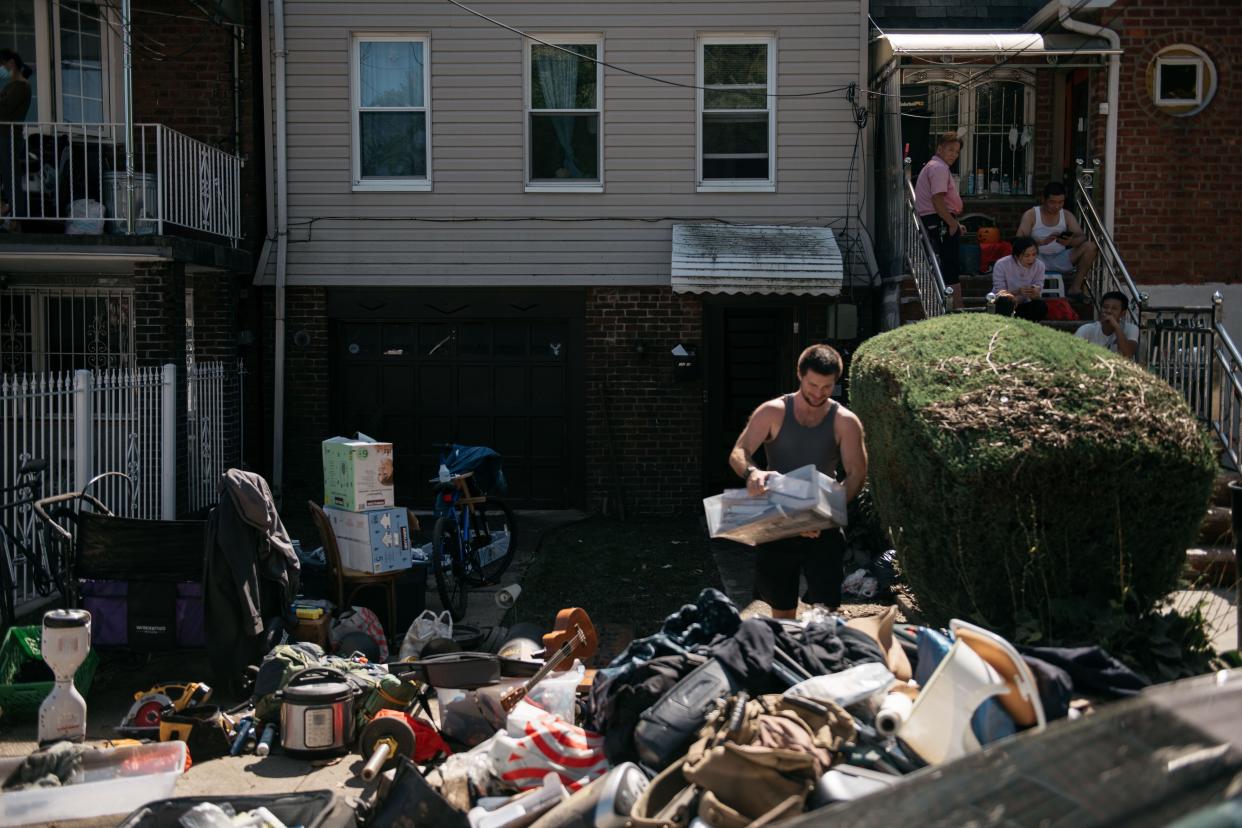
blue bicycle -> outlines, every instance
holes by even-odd
[[[455,622],[465,617],[469,588],[496,584],[513,560],[517,547],[517,527],[512,509],[499,498],[487,494],[488,489],[504,490],[504,478],[498,454],[486,448],[436,444],[441,453],[440,464],[447,471],[432,479],[436,495],[433,512],[436,518],[432,536],[432,567],[439,597]]]

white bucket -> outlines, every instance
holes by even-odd
[[[134,198],[135,222],[134,233],[139,234],[152,234],[157,232],[156,216],[158,207],[157,180],[153,173],[135,173],[133,177],[134,181]],[[115,220],[109,222],[111,232],[123,234],[127,232],[127,177],[124,171],[103,172],[104,190],[103,194],[106,213],[108,217]]]

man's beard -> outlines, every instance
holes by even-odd
[[[804,401],[809,405],[816,408],[826,405],[829,398],[827,395],[819,402],[817,403],[811,400],[808,396],[805,391],[801,391],[801,395]]]

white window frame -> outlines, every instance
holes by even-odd
[[[777,90],[777,39],[774,33],[760,33],[700,34],[696,39],[696,114],[695,122],[696,142],[695,152],[696,170],[696,188],[698,192],[775,192],[777,188],[777,147],[776,142],[777,100],[774,96]],[[767,180],[751,179],[719,179],[703,180],[703,151],[704,133],[703,126],[704,104],[704,47],[710,45],[742,45],[762,43],[768,47],[767,83],[768,96],[768,176]],[[726,112],[730,110],[712,110]]]
[[[432,114],[430,77],[431,73],[431,57],[430,36],[426,33],[385,33],[353,32],[350,43],[351,187],[354,192],[427,192],[432,190],[433,178]],[[425,112],[426,136],[426,178],[372,178],[364,180],[361,173],[360,116],[361,111]],[[423,107],[368,107],[364,110],[360,105],[361,96],[360,89],[361,78],[360,47],[363,42],[418,42],[423,44]]]
[[[581,109],[567,110],[533,110],[531,106],[532,98],[532,47],[539,44],[534,40],[526,38],[523,53],[523,128],[524,134],[523,173],[524,191],[531,193],[547,192],[600,193],[605,192],[604,146],[604,76],[602,63],[605,59],[603,34],[598,33],[554,33],[531,35],[538,40],[548,44],[561,46],[596,45],[596,106],[594,110]],[[531,163],[532,141],[530,125],[532,113],[552,114],[559,113],[587,113],[594,111],[598,119],[597,148],[597,168],[599,175],[597,180],[569,181],[562,182],[531,178]]]
[[[101,97],[102,123],[113,123],[122,119],[117,116],[119,96],[117,92],[123,82],[121,62],[122,48],[120,33],[119,13],[108,5],[87,0],[81,0],[80,5],[95,6],[100,17],[101,39],[101,70],[102,74]],[[56,98],[52,106],[58,121],[67,122],[64,113],[64,99],[63,55],[61,44],[63,35],[62,18],[63,7],[60,2],[50,2],[54,19],[54,58]]]
[[[1204,58],[1197,55],[1159,55],[1156,59],[1156,63],[1154,83],[1154,100],[1157,105],[1166,106],[1200,106],[1203,102],[1203,90],[1205,73],[1207,69]],[[1180,98],[1165,98],[1163,94],[1161,69],[1166,66],[1192,66],[1196,68],[1195,89],[1195,97],[1190,99]]]

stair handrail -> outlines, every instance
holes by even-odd
[[[1219,374],[1222,379],[1216,404],[1210,418],[1212,428],[1219,440],[1233,470],[1240,470],[1242,461],[1242,356],[1223,324],[1223,295],[1217,290],[1213,295],[1213,303],[1216,310],[1213,323],[1215,342],[1214,355],[1220,369]]]
[[[1102,295],[1110,290],[1116,290],[1128,296],[1128,319],[1137,326],[1140,322],[1142,307],[1149,297],[1140,291],[1125,265],[1123,260],[1092,201],[1093,182],[1100,163],[1099,159],[1093,160],[1091,167],[1086,167],[1082,159],[1076,159],[1077,173],[1075,180],[1076,202],[1080,215],[1080,222],[1084,230],[1099,252],[1092,272],[1086,275],[1094,303],[1098,306]]]
[[[905,193],[906,208],[904,217],[906,226],[905,241],[907,263],[911,270],[924,315],[928,318],[946,314],[952,306],[954,288],[945,284],[938,257],[930,237],[917,212],[915,191],[911,180],[912,160],[907,157],[904,161]]]

